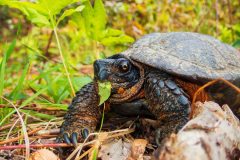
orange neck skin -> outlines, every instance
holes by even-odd
[[[201,86],[197,84],[189,82],[184,81],[180,79],[175,79],[176,81],[179,85],[179,86],[190,96],[191,102],[195,93]],[[210,98],[207,92],[203,90],[202,93],[201,91],[197,97],[196,101],[199,101],[204,102],[210,100]]]

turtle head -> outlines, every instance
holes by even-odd
[[[138,68],[133,65],[128,59],[118,54],[105,59],[97,60],[94,63],[94,72],[95,80],[102,81],[109,81],[111,84],[113,88],[112,88],[115,93],[117,89],[121,87],[121,88],[126,89],[131,87],[138,82],[139,78],[140,77]]]
[[[118,95],[117,97],[118,101],[122,98],[127,99],[130,93],[127,94],[125,91],[129,91],[132,87],[136,86],[141,78],[139,67],[136,66],[133,62],[122,55],[121,54],[117,54],[117,55],[112,56],[105,59],[97,60],[94,63],[94,76],[95,80],[100,81],[109,81],[111,84],[112,88],[111,93],[112,91],[112,95]]]

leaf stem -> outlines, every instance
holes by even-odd
[[[63,56],[61,45],[59,41],[59,40],[58,36],[57,31],[55,26],[53,29],[55,37],[57,42],[58,48],[60,55],[64,68],[67,75],[67,76],[69,83],[70,86],[72,91],[72,95],[75,96],[75,92],[70,78],[70,75],[67,68],[64,57]]]

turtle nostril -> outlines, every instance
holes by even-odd
[[[108,76],[108,74],[106,68],[106,64],[102,61],[100,60],[96,60],[94,63],[94,76],[96,80],[101,80],[99,81],[106,80]]]
[[[98,60],[97,59],[94,63],[94,75],[95,79],[99,79],[99,75],[103,67],[101,62]]]
[[[94,63],[94,74],[97,74],[99,71],[100,65],[97,59]]]

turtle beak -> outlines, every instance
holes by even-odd
[[[94,63],[94,76],[95,80],[104,81],[108,79],[109,74],[106,68],[107,68],[108,63],[107,63],[103,60],[96,60]]]

